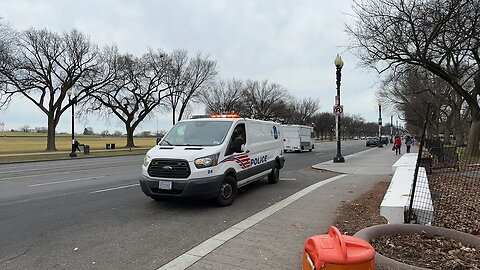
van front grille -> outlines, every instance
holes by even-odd
[[[184,160],[177,160],[155,159],[151,161],[148,170],[148,174],[153,177],[168,178],[188,178],[191,172],[188,163],[188,161]]]

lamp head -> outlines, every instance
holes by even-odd
[[[334,61],[334,63],[337,68],[342,68],[344,64],[343,60],[342,59],[339,55],[338,53]]]

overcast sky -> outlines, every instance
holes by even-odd
[[[320,111],[331,111],[336,93],[334,57],[339,53],[345,63],[342,73],[341,100],[346,113],[359,114],[369,121],[377,122],[378,108],[375,93],[379,86],[377,74],[371,70],[362,69],[357,66],[358,59],[345,49],[349,43],[344,26],[350,19],[352,0],[329,1],[313,0],[258,0],[254,1],[210,0],[142,1],[97,0],[71,1],[0,0],[0,16],[3,22],[18,30],[33,28],[62,32],[75,28],[88,35],[93,42],[101,46],[116,44],[121,51],[141,56],[148,48],[162,49],[168,52],[177,49],[186,49],[192,54],[198,51],[207,54],[216,61],[221,80],[233,78],[259,80],[267,79],[285,87],[297,98],[311,97],[320,99]],[[32,127],[47,126],[47,116],[26,101],[17,98],[6,111],[0,111],[0,123],[4,121],[6,130],[27,124]],[[76,132],[82,132],[83,128],[91,125],[96,133],[106,129],[124,131],[124,127],[113,118],[108,124],[91,117],[86,121],[78,122]],[[145,122],[136,130],[168,130],[171,125],[170,115],[157,113],[151,120]],[[56,131],[70,131],[70,114],[66,113],[62,117]],[[383,116],[384,122],[391,117],[387,111]]]

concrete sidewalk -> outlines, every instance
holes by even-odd
[[[371,189],[377,182],[390,180],[392,171],[391,166],[401,157],[395,155],[388,146],[383,148],[373,148],[345,157],[345,163],[334,163],[330,161],[312,166],[317,169],[338,172],[338,176],[319,182],[298,192],[278,203],[229,228],[225,231],[207,240],[159,269],[187,269],[191,270],[208,269],[301,269],[304,243],[306,239],[314,235],[327,233],[328,228],[333,224],[337,208],[345,201],[352,200]]]

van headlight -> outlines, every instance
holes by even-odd
[[[145,154],[144,161],[143,165],[146,167],[148,167],[149,163],[151,162],[152,158],[147,154],[146,156]]]
[[[218,160],[219,154],[218,152],[217,154],[215,154],[199,158],[195,159],[194,163],[197,168],[204,168],[214,166],[218,164]]]

